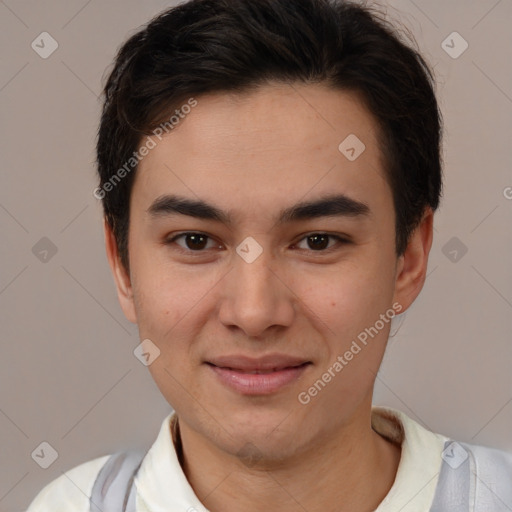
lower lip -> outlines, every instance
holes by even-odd
[[[259,374],[247,373],[227,368],[216,367],[210,364],[210,367],[224,384],[240,393],[248,395],[264,395],[274,393],[300,377],[309,365],[309,363],[299,366],[286,368],[272,372]]]

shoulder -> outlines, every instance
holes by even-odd
[[[512,507],[512,453],[507,451],[489,447],[464,443],[459,443],[471,454],[474,467],[475,483],[475,492],[476,504],[486,507],[506,504],[508,507]],[[491,510],[501,510],[501,508],[494,508]],[[479,510],[478,507],[474,510]]]
[[[26,512],[88,512],[90,507],[89,500],[94,482],[99,472],[111,455],[106,455],[78,465],[63,474],[45,486],[34,499]]]
[[[468,443],[460,443],[474,454],[477,467],[483,474],[494,471],[499,470],[507,472],[512,476],[512,452],[490,447],[470,444]]]

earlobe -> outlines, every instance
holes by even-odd
[[[429,206],[425,211],[420,223],[411,235],[406,249],[403,255],[398,259],[395,287],[394,301],[399,302],[402,306],[402,312],[409,308],[419,294],[424,285],[428,263],[428,258],[432,243],[433,235],[433,211]]]
[[[137,323],[133,297],[133,291],[130,276],[121,262],[115,237],[105,217],[103,220],[104,227],[105,245],[107,257],[113,276],[117,291],[119,301],[126,318],[133,323]]]

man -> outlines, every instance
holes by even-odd
[[[389,25],[368,9],[340,0],[193,0],[163,13],[123,44],[107,82],[97,149],[100,184],[93,194],[104,202],[106,248],[122,309],[129,320],[137,324],[151,375],[175,412],[164,420],[157,439],[147,454],[115,454],[81,464],[47,486],[33,502],[28,512],[43,511],[267,511],[487,511],[512,510],[512,455],[500,451],[466,445],[428,431],[399,411],[372,406],[373,388],[394,317],[408,309],[423,287],[432,240],[433,218],[441,194],[440,117],[428,66],[417,52],[404,44]]]

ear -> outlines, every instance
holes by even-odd
[[[103,220],[106,252],[109,263],[115,282],[119,301],[126,318],[133,323],[137,323],[137,318],[135,310],[130,276],[121,262],[115,237],[105,217]]]
[[[419,294],[425,282],[429,253],[431,248],[433,236],[433,212],[431,208],[427,207],[420,223],[411,235],[406,250],[398,259],[395,286],[394,301],[398,302],[403,308],[401,312],[407,310]]]

